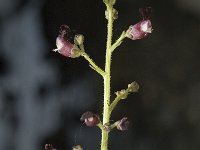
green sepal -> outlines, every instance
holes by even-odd
[[[112,5],[113,6],[116,2],[116,0],[103,0],[104,3],[108,5]]]
[[[77,45],[82,45],[84,42],[84,36],[81,34],[77,34],[79,35],[75,35],[74,39],[74,43]]]

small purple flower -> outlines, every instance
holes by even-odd
[[[123,117],[122,119],[116,122],[116,126],[118,130],[125,131],[123,130],[128,130],[129,125],[130,123],[127,119],[127,117]]]
[[[96,114],[91,113],[93,112],[88,111],[83,114],[82,115],[80,119],[80,120],[85,122],[86,125],[90,127],[95,126],[100,123],[100,119],[98,115]]]
[[[148,7],[144,8],[140,8],[139,11],[141,14],[143,19],[141,19],[143,20],[137,23],[138,24],[132,25],[130,26],[127,32],[127,37],[133,40],[141,39],[146,37],[148,35],[153,31],[150,19],[150,16],[152,11],[151,7]]]
[[[73,58],[81,56],[77,53],[78,47],[73,44],[69,42],[66,36],[67,33],[68,35],[69,30],[70,30],[68,26],[66,25],[62,25],[60,28],[60,34],[56,39],[56,43],[57,49],[52,50],[56,52],[57,52],[66,57],[70,57]]]

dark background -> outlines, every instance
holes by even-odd
[[[101,115],[102,111],[103,87],[102,78],[88,67],[88,63],[82,58],[72,59],[66,58],[50,50],[56,48],[55,40],[58,35],[58,29],[61,24],[68,24],[72,31],[71,40],[73,40],[73,34],[82,33],[85,37],[85,45],[87,53],[102,67],[104,66],[105,45],[106,37],[106,20],[104,16],[105,7],[101,0],[0,0],[0,150],[43,150],[45,143],[51,143],[60,150],[69,150],[74,145],[79,144],[83,146],[84,150],[95,150],[99,149],[101,135],[99,129],[87,127],[79,121],[81,114],[89,109]],[[154,31],[147,39],[132,41],[128,39],[117,49],[113,56],[112,71],[112,99],[114,96],[114,92],[126,87],[129,82],[136,81],[140,84],[139,93],[129,95],[128,99],[121,102],[113,113],[112,120],[116,121],[125,116],[129,118],[131,124],[128,131],[122,132],[116,130],[111,133],[109,146],[111,150],[199,150],[200,146],[200,48],[200,0],[167,0],[163,1],[153,0],[118,0],[115,8],[119,11],[119,18],[114,25],[114,40],[118,37],[122,31],[141,20],[138,8],[150,5],[153,9],[152,20]]]

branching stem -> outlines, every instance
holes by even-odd
[[[119,45],[120,47],[120,45],[125,37],[126,37],[126,33],[124,30],[120,36],[116,41],[111,47],[110,49],[112,53]]]

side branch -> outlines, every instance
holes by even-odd
[[[83,56],[89,63],[91,68],[93,69],[101,75],[104,76],[105,74],[105,72],[98,66],[96,64],[89,56],[87,53],[83,52],[82,51],[81,56]]]
[[[130,84],[129,84],[127,89],[126,90],[124,89],[120,91],[117,91],[116,94],[117,95],[113,102],[111,103],[110,108],[110,115],[118,103],[121,99],[126,99],[129,93],[137,92],[139,88],[139,84],[138,86],[137,82],[133,81],[135,82],[133,82]]]
[[[115,43],[111,46],[110,51],[113,52],[119,45],[120,47],[120,45],[126,36],[126,32],[124,30],[118,39],[117,39]]]

